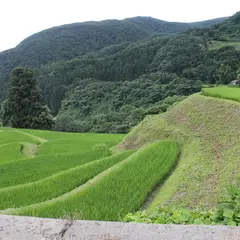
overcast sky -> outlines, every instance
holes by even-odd
[[[69,23],[93,20],[97,21],[107,19],[120,19],[137,16],[149,16],[168,21],[189,22],[204,20],[231,15],[240,10],[240,0],[229,0],[225,1],[221,0],[137,0],[52,0],[0,0],[0,51],[14,47],[25,38],[35,33],[48,28]]]

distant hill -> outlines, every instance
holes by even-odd
[[[104,47],[125,42],[132,42],[143,39],[154,34],[172,34],[182,32],[194,27],[205,27],[206,21],[192,24],[190,23],[184,23],[168,22],[148,17],[136,17],[122,20],[108,20],[97,22],[91,22],[75,23],[52,28],[42,31],[31,36],[22,41],[17,47],[0,53],[0,77],[8,74],[16,65],[26,65],[32,67],[37,67],[52,62],[60,60],[67,60],[78,57],[90,52],[94,52]],[[214,24],[223,20],[221,19],[217,19],[208,21],[208,25]]]
[[[213,33],[214,37],[219,39],[220,40],[240,40],[240,11],[239,11],[231,17],[227,19],[221,23],[213,27],[212,28]]]
[[[228,18],[226,17],[221,17],[223,18],[219,18],[203,21],[190,23],[196,27],[201,28],[205,28],[213,26],[222,22]]]
[[[240,41],[240,11],[237,12],[237,13],[230,17],[222,19],[224,20],[217,23],[217,22],[211,26],[205,26],[204,28],[204,24],[201,23],[199,27],[201,27],[198,29],[188,30],[188,32],[190,32],[194,34],[199,36],[203,36],[208,39],[210,40],[231,41]],[[197,27],[198,23],[196,23]]]

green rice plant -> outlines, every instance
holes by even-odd
[[[236,50],[240,51],[240,41],[218,41],[212,40],[211,43],[208,44],[209,49],[212,50],[216,50],[223,47],[228,46],[233,46]]]
[[[103,142],[99,142],[102,140],[96,140],[95,141],[94,136],[92,140],[86,140],[80,139],[82,140],[70,139],[66,139],[54,140],[47,142],[43,144],[39,147],[39,155],[47,154],[64,153],[71,153],[84,151],[92,149],[94,149],[95,146]],[[106,143],[104,148],[109,147],[113,144],[109,143]]]
[[[202,89],[202,93],[203,95],[213,97],[227,99],[236,101],[240,102],[240,88],[236,88],[222,87],[217,87],[213,88],[204,88]]]
[[[78,219],[111,220],[117,220],[129,212],[138,210],[157,184],[160,184],[169,172],[176,162],[179,152],[178,144],[170,140],[165,140],[167,141],[156,142],[140,150],[112,168],[111,171],[104,172],[91,181],[86,187],[75,192],[76,191],[69,192],[67,196],[57,198],[52,201],[40,203],[16,210],[11,211],[12,214],[27,215],[47,217],[61,217],[67,214],[71,214],[77,216]]]
[[[65,153],[70,153],[84,151],[92,149],[97,145],[104,145],[107,147],[111,147],[115,145],[121,141],[124,135],[122,134],[107,134],[85,133],[67,133],[39,130],[22,129],[20,131],[33,137],[40,138],[45,141],[39,146],[39,150],[38,155],[46,154]]]
[[[101,143],[108,142],[112,144],[110,145],[114,145],[119,142],[120,142],[125,135],[123,134],[110,134],[90,133],[77,133],[59,132],[51,131],[41,130],[23,129],[25,130],[20,130],[22,131],[38,137],[40,137],[49,141],[56,140],[62,140],[67,139],[88,141],[92,141]]]
[[[19,131],[15,129],[1,128],[0,131],[0,146],[4,144],[6,144],[16,142],[25,142],[39,144],[40,142],[38,140],[31,137],[22,133]]]
[[[0,163],[6,162],[14,160],[18,160],[19,159],[24,158],[24,156],[21,151],[22,145],[23,144],[19,143],[14,142],[12,143],[5,144],[0,146]]]
[[[101,172],[125,159],[129,156],[135,151],[130,150],[119,154],[108,157],[85,164],[53,175],[47,178],[34,182],[22,185],[15,186],[6,188],[0,190],[0,209],[13,208],[20,207],[48,200],[56,197],[68,192],[77,187],[83,184],[90,179],[94,177]]]
[[[89,151],[77,153],[73,153],[59,154],[48,155],[38,156],[34,158],[15,161],[0,164],[0,188],[12,186],[31,182],[39,180],[45,178],[62,171],[91,162],[91,161],[111,155],[111,151],[105,148],[101,148],[93,151]]]

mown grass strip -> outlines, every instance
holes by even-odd
[[[0,188],[12,186],[31,182],[39,180],[47,177],[62,171],[96,160],[101,158],[106,157],[111,155],[111,151],[106,148],[101,148],[90,151],[70,154],[59,154],[38,156],[34,158],[16,161],[9,162],[0,164]]]
[[[15,208],[29,205],[31,204],[40,202],[57,197],[83,184],[90,179],[94,177],[101,172],[123,160],[132,154],[134,151],[126,151],[122,153],[91,162],[78,167],[67,170],[38,181],[27,184],[11,187],[5,188],[0,190],[0,209]]]
[[[71,191],[68,196],[58,198],[54,201],[45,202],[20,209],[10,211],[12,214],[37,216],[46,217],[62,217],[68,215],[72,215],[79,219],[110,220],[117,220],[129,212],[133,212],[139,209],[148,195],[156,185],[160,183],[172,167],[176,161],[179,153],[179,147],[175,142],[168,140],[169,141],[156,142],[137,152],[122,162],[114,166],[111,171],[104,175],[99,180],[98,176],[91,181],[87,186],[78,192],[71,193]]]
[[[240,88],[236,88],[220,87],[217,87],[213,88],[203,88],[202,90],[202,94],[206,96],[214,97],[219,98],[232,100],[240,102]]]

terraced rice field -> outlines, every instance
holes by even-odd
[[[237,88],[221,87],[216,87],[212,88],[203,88],[202,90],[202,94],[206,96],[209,96],[219,98],[232,100],[240,102],[240,88],[235,87]]]
[[[240,51],[240,42],[238,41],[217,41],[213,40],[213,41],[210,42],[212,43],[208,43],[208,46],[210,50],[215,50],[219,49],[223,47],[229,46],[233,47],[237,50]]]
[[[27,215],[49,217],[60,217],[73,216],[79,219],[118,220],[125,214],[139,209],[157,184],[161,183],[171,168],[175,165],[179,152],[178,144],[170,140],[157,142],[139,150],[129,150],[114,154],[112,148],[121,141],[124,135],[110,134],[86,134],[66,133],[32,130],[23,130],[0,128],[0,212],[11,214]]]

